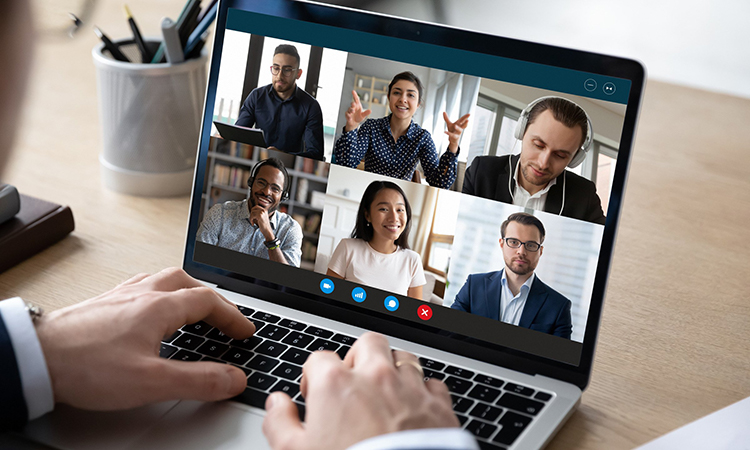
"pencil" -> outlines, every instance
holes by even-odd
[[[116,60],[126,62],[130,62],[130,60],[119,50],[118,46],[113,43],[98,27],[94,26],[94,31],[97,36],[101,39],[104,44],[104,46],[110,53],[112,57]]]
[[[148,63],[152,60],[152,56],[147,47],[144,41],[137,25],[127,5],[123,5],[129,24],[133,34],[134,39],[140,51],[142,58],[142,63]]]

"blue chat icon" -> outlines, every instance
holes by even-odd
[[[397,310],[399,306],[399,302],[397,298],[393,296],[389,296],[385,298],[384,305],[386,309],[392,312]]]

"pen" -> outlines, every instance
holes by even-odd
[[[168,18],[164,18],[161,25],[163,37],[163,41],[165,45],[167,61],[171,64],[175,64],[181,62],[185,59],[177,30],[176,23]]]
[[[127,5],[124,5],[124,9],[131,29],[133,34],[134,39],[140,51],[142,58],[142,63],[148,63],[152,57],[144,41],[136,23]]]
[[[214,3],[206,14],[205,14],[203,19],[189,36],[184,52],[185,55],[190,55],[192,50],[201,42],[201,38],[211,24],[216,19],[217,11],[217,3]]]
[[[153,64],[159,63],[163,62],[164,58],[164,53],[166,49],[165,44],[162,40],[151,62]],[[192,0],[188,0],[186,4],[183,6],[183,10],[181,11],[177,21],[179,23],[182,19],[184,15],[185,15]]]
[[[188,8],[184,15],[177,20],[177,27],[181,43],[184,47],[186,44],[191,32],[198,22],[196,20],[200,10],[200,0],[190,0],[187,8]]]
[[[198,16],[197,21],[197,23],[199,23],[204,19],[206,15],[217,1],[218,0],[210,0],[209,4],[205,7]]]
[[[98,27],[94,26],[94,31],[97,36],[101,39],[104,44],[104,47],[109,51],[111,55],[114,59],[119,61],[130,62],[130,61],[119,49]]]

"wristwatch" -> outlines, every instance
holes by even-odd
[[[32,304],[28,302],[26,302],[26,309],[32,321],[35,325],[37,321],[42,317],[44,312],[42,308],[38,306]]]
[[[278,248],[280,245],[280,240],[277,238],[274,239],[269,241],[265,241],[264,244],[268,250],[272,250]]]

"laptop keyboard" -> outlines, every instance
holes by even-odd
[[[242,340],[232,339],[204,322],[188,324],[161,342],[160,357],[188,361],[209,361],[233,364],[241,368],[248,375],[247,389],[233,400],[264,409],[266,397],[272,392],[279,391],[287,393],[297,405],[301,420],[305,414],[305,402],[299,391],[299,383],[302,373],[302,366],[311,352],[319,350],[335,351],[342,359],[357,338],[238,305],[239,310],[256,325],[255,336]],[[420,357],[426,380],[432,378],[443,381],[450,390],[454,410],[463,428],[475,435],[481,449],[504,449],[511,445],[553,397],[548,393],[431,359]]]

